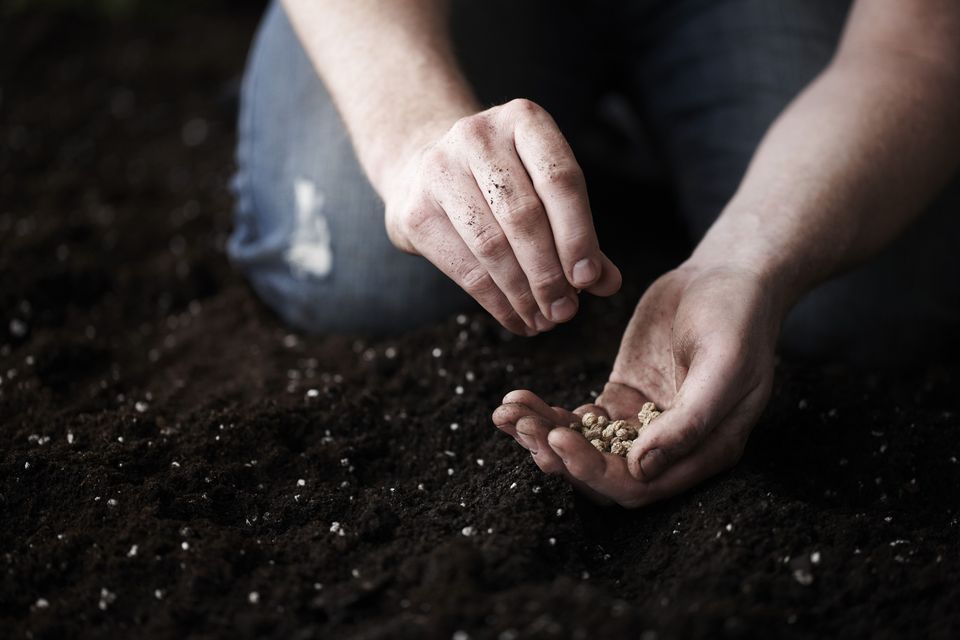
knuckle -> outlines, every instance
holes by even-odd
[[[506,237],[498,231],[489,230],[478,235],[476,243],[476,248],[477,256],[482,260],[492,262],[497,262],[503,259],[511,250],[510,245]]]
[[[488,145],[492,137],[493,127],[485,115],[481,114],[474,115],[462,118],[455,123],[451,131],[456,138],[470,143],[484,145]]]
[[[529,235],[534,230],[544,221],[545,214],[541,201],[535,196],[527,194],[513,198],[504,205],[501,215],[503,224],[521,234]]]
[[[480,264],[475,264],[461,270],[458,275],[462,284],[463,288],[473,295],[483,295],[491,291],[495,286],[489,273]]]
[[[499,311],[494,315],[503,326],[518,333],[523,332],[526,326],[522,319],[517,315],[516,311],[504,304],[498,307]]]
[[[556,296],[564,293],[568,285],[564,274],[558,269],[546,267],[533,270],[528,276],[530,286],[534,293],[538,295],[543,295],[552,294]]]
[[[564,193],[571,193],[579,191],[584,184],[584,177],[580,167],[574,164],[566,163],[561,164],[557,163],[546,168],[544,178],[547,184],[555,189]]]
[[[505,105],[511,112],[521,116],[526,115],[535,115],[540,113],[542,109],[539,105],[531,100],[524,98],[517,98],[512,100]]]
[[[588,225],[578,225],[574,228],[565,231],[558,239],[558,245],[574,255],[581,256],[591,256],[597,253],[597,244],[593,233],[592,224]],[[590,216],[588,212],[586,220],[590,220]]]
[[[565,466],[558,460],[554,457],[546,457],[539,452],[533,456],[536,463],[541,470],[545,473],[553,475],[560,474]]]
[[[409,237],[409,230],[404,222],[402,217],[398,217],[395,215],[387,215],[385,218],[385,228],[388,238],[392,244],[402,251],[409,252],[413,251],[413,247]]]
[[[433,168],[446,166],[448,157],[447,155],[447,151],[438,145],[435,145],[423,152],[422,163],[427,166]]]
[[[515,306],[519,309],[527,313],[535,313],[539,308],[536,300],[533,294],[529,288],[525,286],[525,283],[521,283],[517,278],[518,282],[513,283],[514,299]]]
[[[425,206],[416,206],[407,210],[406,214],[402,218],[402,222],[404,229],[412,235],[418,235],[426,233],[430,226],[433,222],[435,214],[432,208]]]

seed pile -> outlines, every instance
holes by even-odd
[[[631,424],[621,419],[611,421],[604,416],[588,412],[583,415],[580,423],[571,423],[570,428],[582,434],[599,451],[625,457],[642,429],[662,413],[653,402],[647,402],[642,407],[637,416],[638,424]]]

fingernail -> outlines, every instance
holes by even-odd
[[[570,319],[574,314],[576,310],[576,306],[570,298],[565,297],[554,301],[551,305],[550,310],[551,320],[554,322],[563,322]]]
[[[593,260],[586,258],[577,262],[573,268],[573,278],[575,286],[584,287],[593,283],[599,274],[597,267]]]
[[[527,337],[533,337],[537,335],[538,335],[539,331],[537,329],[529,327],[525,327],[524,332]]]
[[[658,449],[652,449],[647,452],[641,457],[640,462],[641,471],[647,480],[652,480],[661,474],[668,466],[666,456]]]
[[[537,311],[534,317],[534,322],[538,331],[542,332],[552,329],[554,325],[547,320],[545,316],[541,312]]]

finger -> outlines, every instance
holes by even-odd
[[[541,418],[532,416],[527,416],[520,419],[516,424],[516,428],[519,440],[530,452],[537,466],[544,472],[550,474],[564,474],[566,470],[564,465],[560,458],[548,444],[548,435],[555,426]]]
[[[534,412],[554,424],[564,424],[555,410],[545,402],[536,394],[528,390],[515,390],[508,393],[502,400],[502,404],[515,403],[527,406]]]
[[[570,412],[557,407],[549,407],[533,393],[525,390],[519,390],[508,393],[504,399],[504,403],[493,412],[493,422],[498,428],[512,436],[520,445],[529,450],[544,448],[548,449],[547,436],[550,428],[555,428],[554,419],[559,414],[563,420],[575,421],[576,417]],[[528,418],[533,418],[547,427],[546,431],[537,429],[537,422],[527,424],[524,434],[518,433],[517,423]],[[601,497],[592,492],[567,474],[563,469],[564,473],[570,481],[592,499],[602,502]],[[536,437],[540,439],[534,444],[530,439]],[[541,414],[553,415],[549,419]]]
[[[628,455],[628,463],[633,474],[648,481],[652,480],[697,448],[746,394],[736,386],[742,384],[733,356],[711,355],[704,350],[696,354],[671,407],[641,431]]]
[[[517,390],[509,393],[503,398],[503,404],[495,409],[492,416],[495,426],[514,436],[516,431],[516,422],[525,416],[536,416],[542,418],[552,425],[568,427],[573,423],[580,424],[580,417],[561,407],[551,407],[531,391]]]
[[[618,268],[606,255],[601,252],[601,276],[594,284],[584,289],[593,295],[605,297],[615,294],[620,288],[622,284],[622,274]]]
[[[717,428],[715,435],[694,452],[667,469],[657,478],[649,482],[635,480],[638,486],[632,503],[625,506],[638,507],[680,494],[721,472],[735,465],[739,460],[743,451],[742,439],[737,435],[745,426],[732,421],[726,422]]]
[[[519,335],[534,335],[536,331],[527,326],[487,271],[479,262],[453,227],[448,217],[435,207],[424,205],[411,219],[409,236],[417,238],[416,247],[417,251],[461,287],[506,328]]]
[[[511,145],[509,149],[490,147],[487,153],[471,159],[470,166],[477,183],[491,210],[510,244],[543,315],[552,322],[564,322],[573,317],[579,307],[575,289],[568,282],[558,255],[547,214],[524,168]]]
[[[514,142],[519,156],[545,209],[560,259],[567,279],[573,286],[583,289],[591,286],[600,278],[602,261],[583,174],[569,145],[550,115],[531,101],[515,100],[509,104],[507,112],[514,120]]]
[[[511,405],[501,405],[492,413],[492,421],[497,428],[504,431],[514,437],[516,437],[516,432],[515,425],[517,420],[529,414],[522,405],[509,404]]]
[[[522,419],[531,417],[540,418],[525,405],[515,404],[502,405],[495,410],[492,417],[495,425],[498,429],[508,434],[519,444],[526,449],[531,450],[531,443],[518,433],[516,424]]]
[[[558,417],[557,424],[564,426],[569,426],[573,423],[580,424],[581,420],[580,416],[562,407],[556,406],[551,407]]]
[[[635,501],[642,495],[642,483],[632,477],[623,458],[600,452],[581,435],[569,429],[555,429],[548,434],[548,444],[564,465],[567,473],[573,478],[581,482],[592,491],[604,496],[623,506],[633,506]]]
[[[499,428],[515,436],[516,424],[521,418],[530,417],[544,418],[526,405],[517,403],[503,404],[495,410],[493,416],[494,424]]]
[[[453,227],[479,263],[487,272],[518,314],[530,328],[546,331],[554,327],[546,319],[537,317],[540,308],[510,243],[500,225],[490,210],[468,167],[464,167],[462,171],[456,171],[456,177],[438,180],[434,189],[434,196],[438,205],[447,215]]]
[[[518,426],[518,436],[526,441],[526,444],[520,443],[531,452],[531,456],[539,468],[546,473],[562,475],[579,492],[592,501],[602,505],[610,504],[611,500],[605,496],[596,492],[584,483],[570,475],[566,467],[548,443],[549,435],[553,430],[566,431],[565,427],[555,427],[551,429],[549,424],[537,418],[527,418],[521,420]]]

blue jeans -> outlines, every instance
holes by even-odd
[[[582,2],[547,0],[469,2],[454,0],[452,30],[463,68],[482,101],[491,104],[528,96],[546,108],[573,139],[596,110],[598,96],[613,89],[625,96],[650,134],[649,144],[678,195],[679,213],[693,238],[699,240],[732,196],[763,133],[787,104],[828,62],[836,47],[849,4],[835,0],[657,0]],[[383,224],[383,204],[361,170],[342,122],[278,2],[266,14],[255,41],[244,80],[239,127],[236,222],[228,253],[261,297],[289,323],[310,332],[391,333],[425,324],[471,305],[467,296],[424,259],[403,254],[390,245]],[[817,288],[798,304],[784,325],[783,347],[792,354],[863,361],[900,360],[932,353],[960,327],[960,261],[956,249],[960,226],[960,193],[955,184],[908,232],[873,262]]]

